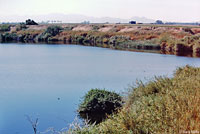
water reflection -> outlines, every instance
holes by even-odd
[[[137,52],[156,53],[161,54],[172,55],[188,57],[198,57],[196,58],[200,57],[200,53],[196,53],[192,51],[179,51],[175,52],[171,50],[166,51],[166,50],[159,47],[155,49],[150,47],[146,47],[145,49],[139,48],[141,47],[133,48],[116,48],[111,46],[107,44],[97,44],[85,43],[81,45],[85,46],[91,46],[95,47],[108,48],[116,50],[128,51]],[[51,41],[37,42],[33,40],[31,41],[22,41],[24,42],[20,41],[18,42],[14,41],[6,42],[0,42],[3,43],[16,43],[25,45],[30,44],[40,44],[40,45],[42,44],[47,45],[45,44],[52,45],[67,45],[71,43],[64,41]],[[72,44],[75,45],[79,45],[81,44]]]

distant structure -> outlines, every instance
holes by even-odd
[[[60,20],[49,20],[44,23],[55,24],[59,24],[63,22]]]
[[[80,23],[82,24],[90,24],[90,21],[84,21],[82,22]]]
[[[136,24],[136,21],[130,21],[129,24]]]
[[[199,25],[200,27],[200,23],[196,22],[197,23],[190,22],[192,23],[188,22],[190,23],[178,22],[167,22],[164,24],[169,25]]]

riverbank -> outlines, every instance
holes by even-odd
[[[110,116],[108,116],[106,120],[101,123],[97,125],[86,125],[83,127],[77,125],[65,133],[74,134],[97,134],[95,133],[102,134],[133,134],[150,133],[148,134],[157,133],[190,133],[194,132],[196,133],[200,133],[200,106],[199,108],[200,100],[200,68],[197,68],[189,66],[184,66],[186,67],[178,68],[176,71],[173,78],[162,77],[158,77],[154,80],[147,83],[138,82],[136,87],[130,87],[130,91],[128,94],[128,98],[125,99],[125,103],[121,109],[116,113]]]
[[[115,24],[64,24],[52,25],[48,24],[44,25],[28,25],[20,24],[18,25],[0,25],[0,41],[3,42],[11,41],[34,42],[58,42],[78,44],[95,46],[115,49],[126,50],[158,50],[161,52],[159,53],[168,54],[183,55],[193,57],[200,57],[200,26],[181,26],[159,25],[147,25]]]

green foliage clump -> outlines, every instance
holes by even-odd
[[[97,25],[92,25],[92,31],[97,31],[101,28],[105,27],[106,26],[99,24],[100,25],[95,24]]]
[[[27,29],[27,27],[25,23],[21,23],[17,26],[16,27],[16,31],[18,31]]]
[[[63,30],[66,31],[70,31],[76,26],[72,25],[70,25],[66,27],[65,26]]]
[[[0,32],[5,32],[10,31],[10,29],[11,25],[7,24],[4,24],[0,25]]]
[[[87,118],[89,119],[91,123],[95,123],[93,122],[100,123],[104,118],[105,120],[106,114],[110,114],[115,111],[120,107],[122,106],[122,97],[118,94],[117,93],[104,90],[98,89],[91,89],[84,97],[84,98],[81,104],[79,105],[78,112],[82,118],[87,119]]]
[[[50,41],[54,39],[51,37],[55,36],[60,33],[63,29],[62,27],[53,25],[54,26],[49,26],[44,32],[39,35],[38,34],[37,40],[40,41]]]
[[[110,44],[117,44],[117,45],[121,44],[125,42],[128,42],[130,40],[129,37],[121,35],[115,35],[117,36],[112,36],[109,41]]]
[[[52,36],[48,33],[44,33],[46,32],[39,34],[36,38],[37,41],[48,41],[48,39]]]
[[[3,42],[3,36],[0,32],[0,42]]]
[[[1,38],[2,38],[2,41],[11,41],[16,40],[17,42],[18,38],[18,37],[16,33],[6,33],[4,34],[3,34]]]
[[[85,36],[79,35],[75,35],[71,38],[72,42],[83,44],[85,38],[83,37]]]
[[[56,26],[52,25],[54,26],[50,26],[46,29],[45,33],[48,33],[52,36],[56,36],[59,32],[60,34],[61,30],[63,30],[63,28],[59,26]]]

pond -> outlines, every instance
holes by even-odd
[[[180,57],[172,55],[167,55],[148,53],[121,51],[102,48],[77,45],[66,45],[22,44],[10,43],[8,44],[0,44],[0,104],[1,108],[0,113],[0,134],[29,134],[33,133],[31,125],[27,120],[26,115],[39,118],[38,130],[41,132],[45,131],[48,127],[53,127],[57,130],[69,126],[76,116],[76,110],[81,99],[87,91],[93,88],[103,88],[121,93],[126,91],[129,85],[133,85],[137,79],[147,81],[153,79],[154,76],[172,76],[173,72],[177,67],[186,65],[187,64],[194,66],[200,66],[200,58],[196,58]]]

